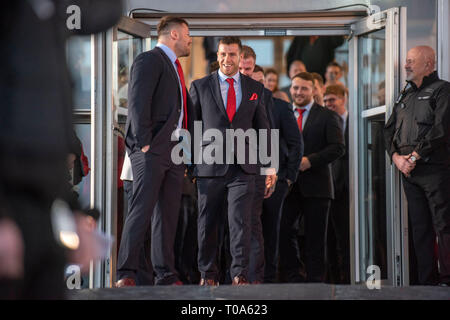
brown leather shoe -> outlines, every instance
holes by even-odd
[[[132,287],[136,286],[135,280],[131,278],[125,278],[121,279],[115,283],[115,287],[117,288],[126,287]]]
[[[206,279],[202,278],[200,281],[199,285],[202,286],[219,286],[219,282],[212,279]]]
[[[236,276],[233,278],[232,285],[245,285],[249,284],[248,280],[243,276],[241,274],[240,276]]]

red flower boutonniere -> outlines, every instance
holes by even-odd
[[[255,93],[253,93],[250,99],[250,101],[253,101],[258,99],[258,95]]]

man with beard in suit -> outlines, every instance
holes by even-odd
[[[202,141],[202,145],[205,149],[215,147],[225,151],[222,158],[209,164],[202,161],[192,166],[193,174],[197,179],[199,209],[198,230],[198,243],[199,247],[198,262],[201,278],[200,285],[218,285],[216,260],[218,249],[218,232],[224,205],[226,200],[230,238],[230,248],[232,259],[230,271],[233,285],[248,284],[250,245],[250,233],[252,202],[255,189],[255,175],[260,174],[260,166],[250,160],[256,153],[254,146],[245,136],[245,150],[239,150],[234,137],[230,143],[235,152],[229,152],[225,145],[228,137],[226,133],[229,129],[246,132],[253,130],[265,129],[270,135],[270,126],[264,103],[264,86],[250,78],[239,73],[239,63],[242,46],[238,37],[225,37],[220,40],[217,56],[220,68],[209,76],[193,82],[190,91],[197,120],[202,122],[203,132],[214,130],[220,133],[223,140],[213,137],[208,141]],[[273,167],[266,179],[266,190],[276,182],[276,174]],[[246,159],[237,162],[244,151]],[[267,146],[270,150],[270,138]]]
[[[162,18],[158,25],[158,44],[153,50],[144,52],[137,56],[131,68],[128,101],[129,115],[126,128],[126,144],[131,163],[133,175],[133,196],[129,213],[124,224],[117,265],[117,287],[135,286],[141,252],[144,247],[145,237],[152,224],[151,256],[154,271],[156,275],[155,284],[160,285],[182,284],[175,269],[174,244],[182,192],[182,185],[185,169],[185,164],[175,164],[171,158],[172,149],[178,143],[170,140],[172,135],[180,136],[180,129],[189,129],[192,117],[190,113],[190,99],[185,87],[183,71],[178,58],[188,56],[192,42],[187,22],[179,17],[167,16]],[[155,221],[151,224],[152,214]]]
[[[326,224],[331,201],[334,197],[334,191],[331,170],[331,163],[343,155],[345,151],[343,134],[338,115],[333,112],[314,103],[313,94],[314,79],[310,73],[305,72],[295,75],[292,80],[291,93],[294,100],[293,107],[296,116],[299,129],[303,133],[304,145],[304,152],[299,169],[298,177],[285,201],[282,216],[280,230],[280,272],[284,273],[288,282],[296,282],[301,281],[299,275],[299,252],[296,237],[297,230],[296,225],[301,217],[304,218],[305,234],[305,258],[307,278],[306,282],[322,282],[324,278],[324,264]]]

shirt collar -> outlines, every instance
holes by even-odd
[[[312,101],[308,104],[307,105],[302,107],[297,107],[294,103],[293,105],[294,111],[298,108],[306,110],[306,112],[309,112],[312,107],[313,103],[314,105],[314,101],[312,98]]]
[[[343,114],[339,116],[343,119],[344,123],[347,119],[348,115],[348,111],[346,109],[344,113],[345,114]]]
[[[219,79],[221,82],[225,82],[227,78],[233,78],[236,83],[239,83],[240,79],[240,72],[238,72],[232,77],[226,76],[219,68],[218,73]]]
[[[171,49],[167,46],[161,43],[157,43],[157,45],[156,46],[163,50],[166,55],[168,56],[172,63],[175,63],[176,59],[177,61],[177,57],[173,50]]]

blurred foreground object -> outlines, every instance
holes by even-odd
[[[122,12],[121,0],[99,0],[95,1],[81,0],[34,0],[32,1],[4,1],[0,13],[0,104],[0,197],[8,208],[8,216],[17,226],[22,234],[24,249],[23,277],[16,283],[6,286],[0,286],[0,294],[15,292],[7,298],[28,299],[64,299],[64,268],[66,261],[67,248],[60,245],[55,239],[52,227],[51,212],[52,205],[57,197],[70,204],[70,211],[77,210],[77,201],[72,201],[67,176],[67,159],[75,141],[72,122],[72,86],[66,62],[66,41],[70,35],[97,33],[112,27],[118,20]],[[67,14],[69,6],[77,6],[80,14],[80,24],[78,29],[69,30],[67,21],[73,13]],[[63,237],[67,242],[67,234]]]
[[[20,231],[15,224],[9,219],[1,219],[0,222],[0,279],[20,279],[23,275],[23,248],[22,237]]]

